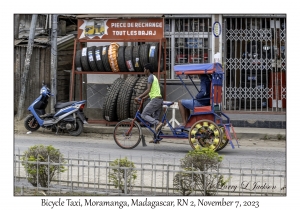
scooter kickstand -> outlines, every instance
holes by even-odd
[[[58,125],[56,128],[56,135],[57,135],[59,130]]]

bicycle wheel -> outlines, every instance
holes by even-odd
[[[226,147],[229,141],[227,138],[224,127],[221,126],[219,127],[222,133],[223,138],[222,138],[219,148],[215,151],[219,151]]]
[[[114,129],[114,134],[113,132],[114,139],[117,145],[122,148],[125,149],[132,149],[136,147],[140,142],[141,140],[142,132],[141,128],[137,122],[135,121],[134,120],[133,126],[130,132],[127,134],[131,127],[132,119],[125,119],[127,120],[123,120],[117,123]]]
[[[215,151],[218,149],[221,143],[222,133],[220,129],[217,124],[216,125],[213,121],[207,120],[200,120],[195,123],[190,129],[189,136],[189,142],[191,146],[193,149],[197,149],[201,147],[207,147]]]

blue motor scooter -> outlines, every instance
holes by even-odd
[[[66,131],[73,136],[77,136],[81,134],[83,130],[83,124],[87,124],[88,118],[85,117],[83,110],[85,106],[86,100],[78,101],[72,101],[63,103],[61,102],[56,103],[54,107],[55,109],[55,113],[46,113],[45,110],[47,106],[49,97],[53,95],[48,87],[44,83],[40,91],[40,96],[27,108],[31,113],[25,118],[24,125],[27,130],[31,131],[35,131],[42,127],[56,132],[56,134],[60,131],[58,130]]]

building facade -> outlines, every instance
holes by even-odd
[[[165,36],[167,40],[167,73],[169,79],[176,79],[172,70],[175,65],[190,63],[202,63],[219,61],[222,65],[225,73],[225,79],[223,100],[224,108],[228,110],[235,110],[243,112],[285,112],[286,108],[286,15],[226,15],[165,15]]]
[[[286,14],[255,14],[251,15],[225,14],[161,14],[154,17],[164,19],[164,36],[166,43],[166,99],[170,101],[177,101],[181,99],[190,97],[174,74],[173,69],[175,65],[194,63],[200,63],[221,62],[225,75],[225,80],[223,88],[223,108],[228,112],[245,113],[249,114],[263,112],[267,113],[286,114],[286,54]],[[84,96],[88,101],[87,108],[97,120],[101,117],[102,103],[108,88],[115,79],[125,75],[98,75],[86,74],[84,78],[83,88]],[[30,15],[25,15],[20,24],[20,32],[29,28]],[[47,18],[42,15],[37,27],[47,31]],[[56,100],[65,100],[69,98],[68,91],[69,87],[64,84],[64,94]],[[69,59],[73,56],[72,41],[71,39],[67,54]],[[17,66],[24,61],[17,59],[19,54],[15,54],[15,68],[23,68]],[[64,73],[60,79],[62,81],[69,81],[70,73]],[[63,71],[71,69],[72,61],[61,61],[69,64],[63,67]],[[74,27],[73,32],[77,30],[74,17],[66,27],[70,26]],[[130,42],[119,42],[120,45],[138,45],[142,43]],[[15,53],[20,49],[21,40],[15,44]],[[91,45],[106,45],[110,43],[87,43],[87,47]],[[103,14],[103,19],[112,18],[118,18],[122,15],[108,17]],[[49,63],[49,56],[45,56],[43,62]],[[22,71],[15,73],[16,79],[20,77]],[[137,18],[126,14],[126,18]],[[140,18],[147,18],[147,15],[140,15]],[[61,39],[71,34],[61,35]],[[41,84],[39,78],[36,84]],[[17,81],[15,87],[19,88]],[[45,46],[50,47],[46,42]],[[77,84],[76,90],[79,92]]]

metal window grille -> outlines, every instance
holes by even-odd
[[[210,62],[210,52],[211,44],[210,40],[211,32],[211,18],[165,18],[165,37],[167,40],[167,50],[166,62],[167,66],[168,78],[172,79],[176,78],[172,71],[174,65],[186,64],[195,63],[206,63]]]
[[[226,79],[225,86],[225,106],[227,110],[252,111],[268,111],[285,112],[286,108],[286,18],[267,18],[249,17],[245,18],[237,17],[229,18],[224,18],[225,38],[224,47],[225,51],[224,53],[225,61],[224,66]]]

